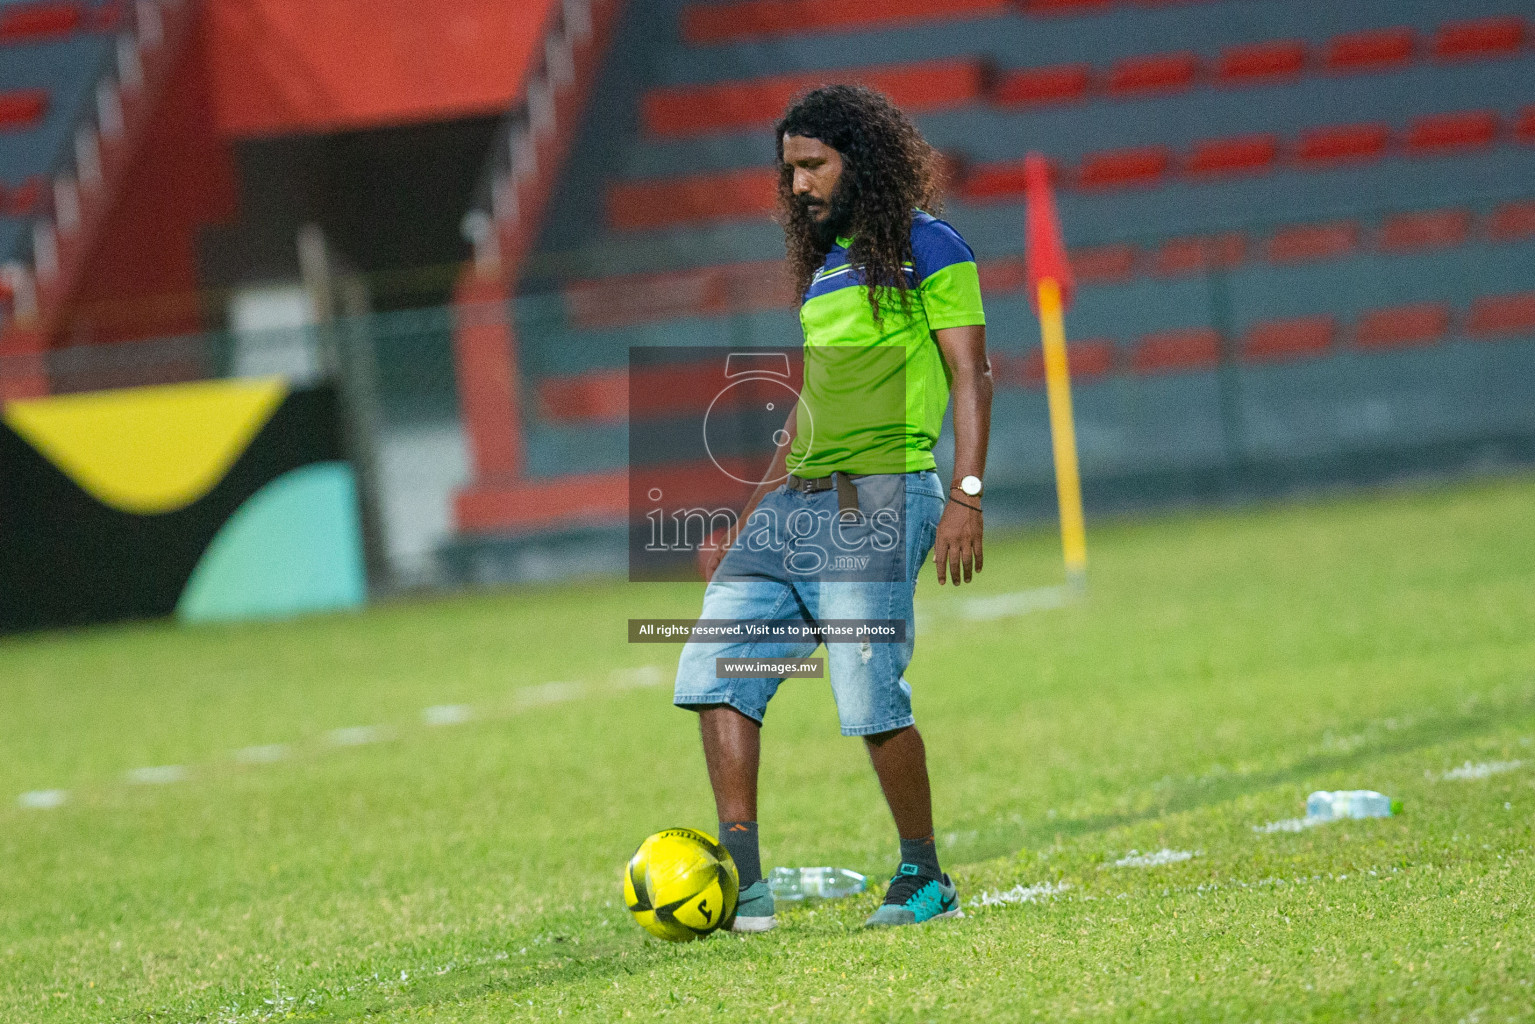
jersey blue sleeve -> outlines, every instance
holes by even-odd
[[[935,330],[958,326],[984,325],[985,321],[981,298],[978,271],[973,251],[952,226],[927,214],[918,213],[914,219],[912,239],[915,268],[920,293],[930,329]]]

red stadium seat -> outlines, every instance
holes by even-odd
[[[1215,69],[1216,82],[1229,85],[1242,85],[1296,79],[1303,73],[1306,57],[1306,44],[1297,40],[1272,42],[1231,47],[1223,51]]]
[[[1210,369],[1218,365],[1220,360],[1220,341],[1216,331],[1208,327],[1154,333],[1144,336],[1137,342],[1131,358],[1132,369],[1138,374],[1152,374]]]
[[[688,44],[700,45],[767,37],[859,29],[918,22],[1004,14],[1012,10],[1010,0],[883,0],[879,3],[824,3],[819,0],[739,0],[735,2],[691,4],[682,10],[681,35]]]
[[[1279,143],[1277,136],[1266,134],[1224,139],[1206,140],[1197,143],[1187,165],[1187,172],[1194,175],[1222,175],[1264,173],[1272,169],[1278,155]]]
[[[967,169],[960,180],[957,191],[968,199],[982,201],[1021,198],[1025,193],[1026,186],[1024,161],[1020,160],[977,165]],[[1060,187],[1066,184],[1066,175],[1058,163],[1050,160],[1049,165],[1053,183]]]
[[[1414,119],[1408,130],[1405,141],[1407,151],[1416,155],[1435,154],[1454,150],[1486,148],[1494,143],[1498,130],[1498,115],[1491,111],[1470,111],[1448,114],[1426,116]]]
[[[1029,13],[1047,15],[1065,15],[1082,13],[1086,11],[1110,7],[1116,0],[1020,0],[1020,6]]]
[[[15,130],[30,127],[42,119],[48,108],[49,98],[48,91],[41,89],[27,89],[0,93],[0,130]]]
[[[0,7],[0,42],[27,40],[68,34],[80,28],[83,20],[83,12],[80,4],[73,2],[46,2],[29,4],[17,4]]]
[[[1090,84],[1091,66],[1084,64],[1076,64],[1024,69],[1008,72],[1002,75],[993,91],[992,98],[999,105],[1024,106],[1079,101],[1085,98]]]
[[[946,60],[810,75],[794,75],[694,86],[651,90],[640,103],[640,118],[649,134],[668,139],[775,123],[796,96],[834,80],[863,84],[884,93],[898,105],[915,112],[942,111],[978,100],[984,91],[985,72],[978,60]]]
[[[980,201],[995,200],[1020,197],[1024,195],[1026,185],[1024,165],[1022,161],[979,165],[968,170],[962,179],[959,190],[968,199]]]
[[[1331,125],[1302,132],[1295,156],[1302,164],[1327,164],[1374,160],[1385,154],[1390,135],[1390,127],[1380,124]]]
[[[609,186],[606,201],[608,225],[616,230],[638,230],[699,222],[770,216],[776,205],[777,173],[769,167],[683,178],[616,183]]]
[[[1134,275],[1135,250],[1127,245],[1108,245],[1094,248],[1072,250],[1068,256],[1073,274],[1078,284],[1121,283],[1130,279]],[[982,291],[994,293],[1012,293],[1027,292],[1029,285],[1026,262],[1022,257],[981,262],[978,267]]]
[[[1353,222],[1343,221],[1330,223],[1292,226],[1280,229],[1269,239],[1264,248],[1265,259],[1280,264],[1292,264],[1342,258],[1354,252],[1358,244],[1359,226]]]
[[[13,216],[31,216],[39,211],[44,191],[44,180],[39,176],[34,176],[10,188],[4,198],[4,205],[0,207],[0,211]]]
[[[539,419],[550,422],[598,422],[621,423],[628,418],[629,380],[625,370],[596,370],[573,376],[544,379],[535,386]]]
[[[1071,250],[1067,256],[1077,283],[1122,283],[1131,279],[1135,273],[1136,250],[1128,244],[1111,244],[1101,246]]]
[[[1198,59],[1191,51],[1125,59],[1116,63],[1110,73],[1105,87],[1109,95],[1120,96],[1129,94],[1174,92],[1189,89],[1193,85],[1199,68]]]
[[[889,96],[899,106],[918,113],[955,108],[980,99],[985,89],[985,70],[978,60],[950,60],[803,75],[778,76],[747,81],[653,89],[641,99],[641,119],[645,128],[652,136],[672,138],[771,125],[796,96],[832,80],[865,84]]]
[[[1518,141],[1528,144],[1535,144],[1535,105],[1523,109],[1520,113],[1514,129],[1515,136]]]
[[[90,14],[90,30],[99,32],[116,31],[123,27],[126,15],[125,10],[126,5],[125,0],[107,0],[91,9]]]
[[[1355,342],[1358,347],[1366,349],[1385,349],[1428,345],[1442,340],[1448,332],[1450,321],[1449,304],[1429,302],[1369,311],[1360,318],[1355,333]]]
[[[567,314],[572,324],[581,328],[606,328],[684,316],[711,315],[747,309],[781,308],[793,304],[793,293],[781,260],[732,264],[679,271],[624,276],[573,283],[564,292]]]
[[[1077,186],[1086,189],[1100,189],[1154,184],[1166,175],[1171,163],[1171,155],[1167,147],[1153,146],[1133,149],[1110,151],[1091,154],[1084,158],[1077,176]]]
[[[979,262],[977,267],[982,291],[988,293],[1011,293],[1026,292],[1029,284],[1026,261],[1022,258],[1007,258]]]
[[[1526,25],[1523,17],[1515,15],[1442,24],[1435,35],[1431,50],[1436,59],[1447,61],[1517,55],[1525,43]]]
[[[1175,276],[1234,268],[1242,263],[1246,253],[1246,237],[1237,231],[1218,235],[1177,238],[1165,241],[1151,258],[1150,273],[1159,276]]]
[[[1252,327],[1242,339],[1241,354],[1244,359],[1257,362],[1284,361],[1315,356],[1324,353],[1332,347],[1337,333],[1337,321],[1328,314],[1290,319],[1260,322]]]
[[[1069,373],[1073,380],[1087,380],[1107,375],[1115,371],[1117,347],[1112,340],[1095,339],[1073,342],[1067,346],[1067,361]],[[1026,356],[1023,367],[1023,379],[1026,384],[1037,387],[1043,385],[1045,378],[1042,350],[1035,346]]]
[[[1502,204],[1493,210],[1488,220],[1487,231],[1488,237],[1494,241],[1510,241],[1535,237],[1535,199]]]
[[[1322,64],[1327,71],[1335,73],[1352,73],[1383,70],[1404,66],[1411,60],[1415,43],[1415,35],[1411,28],[1401,27],[1389,29],[1365,31],[1338,36],[1330,40],[1324,52]]]
[[[1535,336],[1535,291],[1511,295],[1497,296],[1485,296],[1474,300],[1466,324],[1466,334],[1476,338],[1497,338],[1517,336]]]
[[[1472,221],[1472,211],[1461,209],[1448,209],[1388,216],[1382,223],[1379,242],[1381,250],[1389,252],[1407,252],[1462,244],[1469,238]]]

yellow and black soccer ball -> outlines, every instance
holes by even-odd
[[[623,882],[625,904],[640,925],[654,936],[671,942],[685,942],[704,937],[734,919],[739,889],[738,871],[729,853],[711,836],[692,829],[672,827],[645,838],[626,866]]]

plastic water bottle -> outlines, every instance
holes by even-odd
[[[768,875],[768,883],[775,899],[792,902],[812,898],[830,899],[850,896],[863,892],[867,887],[867,877],[849,869],[826,867],[806,867],[802,868],[776,867]]]
[[[1316,821],[1327,821],[1351,818],[1355,819],[1392,816],[1401,812],[1403,806],[1401,800],[1393,800],[1376,791],[1359,790],[1355,791],[1315,791],[1307,798],[1307,818]]]

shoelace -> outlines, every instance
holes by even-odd
[[[884,905],[903,905],[926,886],[939,880],[930,877],[917,875],[896,874],[892,879],[883,902]]]

